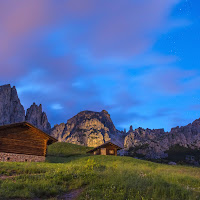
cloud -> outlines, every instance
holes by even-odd
[[[88,51],[90,55],[108,57],[112,56],[117,57],[122,57],[133,56],[146,51],[151,47],[155,40],[155,36],[151,34],[161,28],[167,23],[167,17],[172,9],[178,2],[177,0],[161,1],[154,0],[144,1],[118,0],[120,1],[84,0],[72,0],[56,2],[52,0],[31,0],[27,2],[26,0],[19,0],[11,3],[4,1],[0,1],[0,22],[1,26],[0,31],[0,56],[2,72],[2,76],[19,76],[19,71],[24,74],[29,68],[29,60],[33,52],[40,50],[40,46],[41,42],[48,38],[48,34],[50,34],[60,30],[63,33],[61,41],[64,47],[70,49],[71,53]],[[51,40],[48,44],[44,44],[44,51],[48,51]],[[36,47],[32,46],[32,42],[36,43]],[[54,38],[58,40],[59,38]]]
[[[159,93],[163,95],[177,95],[182,94],[187,91],[189,92],[190,91],[196,89],[195,87],[194,80],[196,80],[196,71],[194,70],[185,70],[177,67],[161,66],[162,67],[158,67],[151,70],[147,73],[142,75],[141,77],[137,78],[137,80],[141,80],[141,83],[142,87],[147,88],[153,93]],[[193,84],[193,87],[189,87],[192,86]]]
[[[60,110],[64,108],[58,103],[54,103],[56,104],[52,104],[51,107],[53,110]]]
[[[100,111],[106,108],[111,113],[115,122],[121,124],[126,121],[131,124],[134,119],[148,120],[145,114],[136,111],[152,97],[146,95],[153,88],[155,93],[176,94],[184,89],[180,80],[188,78],[188,74],[178,69],[157,69],[162,65],[173,65],[177,60],[175,56],[162,55],[152,51],[152,47],[159,35],[167,30],[180,26],[179,20],[169,18],[171,11],[181,1],[175,0],[160,1],[156,0],[141,1],[125,0],[69,0],[65,1],[43,0],[20,0],[16,1],[0,1],[0,70],[0,83],[11,82],[16,85],[25,108],[29,107],[32,102],[42,103],[52,123],[57,123],[65,121],[82,110],[89,110]],[[190,82],[190,85],[195,85],[195,82]]]

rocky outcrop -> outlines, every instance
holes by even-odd
[[[156,159],[162,157],[162,158],[167,156],[162,149],[159,148],[161,147],[160,142],[163,141],[163,143],[167,133],[164,132],[164,129],[156,129],[150,130],[152,129],[146,129],[140,128],[133,130],[131,126],[127,136],[125,137],[124,144],[125,149],[129,150],[129,149],[134,151],[135,155],[136,156],[140,155],[144,155],[146,159],[147,158],[151,158]]]
[[[42,111],[42,105],[40,104],[39,106],[34,103],[33,104],[29,109],[27,109],[25,120],[30,123],[32,124],[41,130],[46,131],[44,132],[49,132],[51,128],[51,126],[49,122],[48,121],[46,113]]]
[[[167,151],[172,147],[177,145],[188,148],[193,149],[200,149],[200,119],[197,120],[195,120],[192,124],[188,124],[187,126],[172,128],[170,132],[166,132],[165,133],[163,129],[149,130],[151,129],[144,129],[140,128],[129,132],[124,141],[124,145],[127,150],[132,150],[136,155],[139,154],[144,156],[145,158],[150,159],[156,159],[165,158],[168,156]]]
[[[25,112],[24,108],[21,104],[15,87],[11,87],[9,84],[7,85],[0,86],[0,125],[4,125],[7,124],[20,122],[25,121]]]
[[[72,143],[91,147],[95,147],[115,138],[115,140],[118,136],[117,131],[107,111],[104,110],[100,112],[84,111],[79,113],[75,116],[68,120],[66,124],[63,123],[59,125],[55,125],[53,129],[51,130],[51,134],[52,136],[57,138],[59,141]]]
[[[20,122],[26,121],[29,122],[38,128],[48,133],[51,128],[50,124],[48,121],[47,116],[42,110],[42,105],[38,106],[34,103],[27,111],[25,117],[25,112],[24,108],[20,102],[15,86],[11,88],[10,84],[6,85],[0,86],[0,125],[2,125]]]

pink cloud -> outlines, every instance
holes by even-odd
[[[179,1],[175,0],[161,1],[154,0],[144,1],[120,0],[116,1],[114,0],[70,0],[66,1],[42,0],[19,0],[17,1],[0,1],[0,56],[1,78],[6,80],[15,79],[25,75],[35,67],[42,67],[51,72],[54,71],[54,74],[58,74],[62,77],[67,74],[67,77],[75,77],[77,74],[82,73],[83,67],[76,63],[76,60],[82,60],[81,56],[88,53],[94,61],[97,57],[101,59],[109,57],[127,59],[127,57],[137,56],[147,51],[152,46],[155,41],[155,37],[150,35],[155,32],[167,23],[167,17],[172,9]],[[48,44],[43,43],[50,32],[62,29],[63,32],[60,41],[64,47],[69,49],[68,56],[66,54],[62,57],[54,58],[49,52],[49,48]],[[52,43],[51,39],[48,43]]]

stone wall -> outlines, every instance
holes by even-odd
[[[43,156],[29,155],[21,154],[5,153],[1,153],[0,151],[0,162],[41,162],[45,161],[45,157]]]

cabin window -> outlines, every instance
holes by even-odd
[[[114,155],[115,153],[116,152],[112,149],[110,149],[109,152],[109,154]]]
[[[26,162],[29,160],[25,159],[25,163]]]
[[[11,160],[10,159],[10,157],[7,157],[7,161]]]

